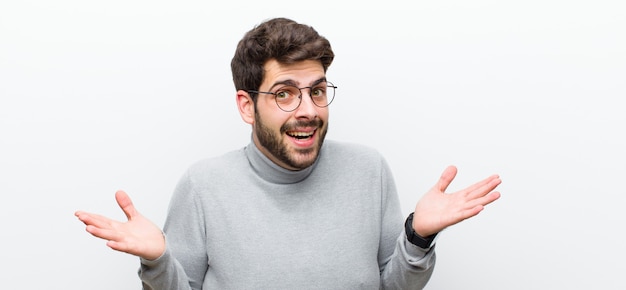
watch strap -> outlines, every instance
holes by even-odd
[[[405,224],[405,230],[408,241],[417,246],[424,249],[428,249],[431,246],[437,235],[436,233],[427,237],[423,237],[418,234],[414,231],[412,224],[414,213],[411,213],[407,218]]]

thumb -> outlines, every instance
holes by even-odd
[[[139,214],[135,208],[130,198],[127,194],[127,193],[121,190],[118,190],[115,195],[116,200],[121,209],[122,209],[128,220],[132,220],[131,219]]]
[[[437,184],[437,188],[440,192],[444,193],[455,177],[457,173],[457,169],[454,165],[449,165],[443,172]]]

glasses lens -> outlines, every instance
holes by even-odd
[[[325,107],[329,105],[333,101],[335,93],[335,88],[333,84],[329,82],[327,82],[311,88],[310,94],[313,101],[317,106],[321,107]]]
[[[300,96],[301,92],[297,87],[293,86],[285,86],[277,90],[275,94],[276,98],[276,102],[279,107],[280,108],[285,111],[292,111],[296,109],[299,105],[301,100],[299,96]]]

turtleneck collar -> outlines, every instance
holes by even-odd
[[[301,181],[308,177],[319,160],[319,155],[314,164],[304,169],[296,171],[289,170],[279,166],[262,153],[252,140],[249,145],[244,148],[248,160],[255,173],[263,179],[271,183],[286,184],[296,183]]]

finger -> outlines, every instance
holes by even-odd
[[[111,229],[99,228],[92,225],[88,225],[86,228],[86,231],[93,235],[93,236],[104,239],[109,241],[114,240],[118,241],[120,238],[120,236],[116,230]]]
[[[106,217],[96,214],[82,212],[77,214],[78,219],[87,225],[91,225],[100,228],[111,228],[114,221]]]
[[[127,241],[117,240],[109,240],[106,244],[112,249],[119,251],[128,253],[136,255],[136,254],[140,252],[140,250],[138,250],[138,244]]]
[[[449,165],[443,172],[436,186],[436,189],[441,192],[445,192],[448,187],[451,183],[452,181],[455,177],[458,171],[456,167],[452,165]]]
[[[496,175],[493,176],[482,181],[468,188],[468,198],[473,199],[479,198],[484,196],[491,192],[501,183],[501,179]]]
[[[484,206],[485,206],[493,202],[501,197],[501,196],[500,192],[494,191],[492,191],[480,199],[480,204]]]
[[[471,185],[464,189],[465,192],[471,192],[483,187],[491,182],[495,180],[500,180],[499,175],[495,174],[492,175],[482,180]]]
[[[115,197],[118,204],[123,211],[127,218],[130,220],[135,216],[139,214],[138,213],[135,208],[130,198],[124,191],[120,190],[116,192]]]
[[[467,204],[467,205],[470,210],[470,211],[475,210],[478,208],[481,208],[474,215],[481,211],[487,205],[491,203],[500,198],[501,194],[497,191],[493,191],[479,198],[473,200]]]
[[[107,241],[106,245],[110,247],[111,249],[123,252],[125,252],[129,253],[129,251],[128,246],[124,243],[111,240]]]
[[[481,212],[484,208],[485,207],[481,205],[477,205],[469,209],[465,210],[461,213],[462,216],[462,220],[468,219],[475,216]]]

